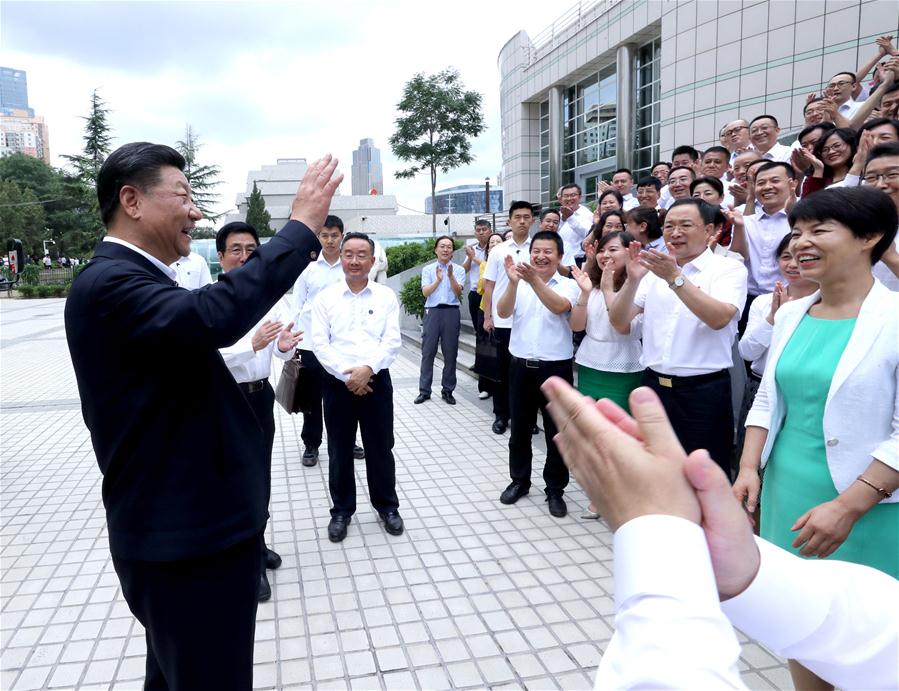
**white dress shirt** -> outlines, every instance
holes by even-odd
[[[716,300],[735,306],[736,311],[730,323],[722,329],[714,330],[690,311],[666,281],[649,272],[641,281],[634,299],[635,304],[643,310],[643,366],[664,374],[676,376],[692,376],[716,372],[733,366],[733,345],[739,317],[746,299],[747,271],[743,264],[735,260],[718,256],[708,249],[680,269],[684,276],[695,286]]]
[[[841,180],[830,184],[824,188],[827,189],[845,187],[857,187],[861,185],[861,180],[860,176],[846,173],[848,174]]]
[[[529,236],[522,244],[516,244],[513,237],[496,246],[490,252],[485,270],[484,279],[495,282],[491,306],[493,322],[495,327],[504,328],[512,328],[512,317],[502,318],[498,316],[496,307],[509,282],[504,263],[506,256],[511,256],[516,263],[529,262],[530,239]]]
[[[629,194],[623,195],[623,210],[628,211],[639,206],[639,202],[632,193],[627,193]]]
[[[660,193],[658,205],[659,209],[667,209],[673,201],[672,197],[670,193],[669,186],[666,184],[661,188]]]
[[[563,241],[564,247],[563,255],[578,257],[584,256],[585,252],[581,245],[593,225],[593,213],[587,206],[581,205],[560,225],[558,232]]]
[[[862,104],[856,101],[850,97],[846,102],[838,106],[837,111],[848,120],[851,120],[860,108]]]
[[[252,337],[266,321],[282,321],[286,327],[289,322],[290,311],[285,304],[286,300],[282,298],[248,333],[233,345],[219,350],[230,372],[238,383],[247,383],[269,378],[271,374],[271,364],[273,355],[282,360],[289,360],[294,354],[293,348],[286,352],[281,352],[277,346],[278,338],[272,341],[260,351],[253,351]]]
[[[770,215],[763,211],[754,215],[744,216],[744,233],[748,249],[748,294],[759,295],[773,292],[776,282],[783,280],[775,252],[783,237],[791,231],[786,210],[782,209]]]
[[[643,314],[637,315],[631,322],[629,334],[625,335],[619,333],[610,323],[604,295],[598,287],[590,292],[586,308],[587,312],[586,335],[579,347],[575,359],[576,363],[599,371],[623,373],[643,371],[641,363],[642,347],[641,343]]]
[[[107,235],[103,239],[104,242],[109,242],[121,245],[126,247],[137,253],[145,258],[149,261],[165,275],[175,282],[177,278],[177,272],[170,266],[165,264],[154,256],[145,251],[133,244],[117,237]]]
[[[893,604],[899,596],[899,582],[874,568],[833,560],[803,560],[757,537],[761,568],[745,592],[720,604],[705,537],[699,525],[675,516],[645,515],[625,523],[613,536],[616,630],[599,664],[595,689],[650,688],[707,689],[727,688],[746,689],[738,670],[739,645],[733,630],[734,626],[783,657],[795,659],[827,681],[842,689],[894,689],[899,687],[899,634]]]
[[[426,265],[422,268],[421,281],[422,287],[430,285],[436,281],[436,269],[439,264],[443,271],[443,276],[439,286],[425,299],[425,308],[431,308],[441,304],[459,306],[460,300],[453,290],[451,285],[448,266],[453,266],[453,275],[458,283],[463,283],[465,272],[462,266],[453,263],[443,264],[434,262]]]
[[[344,370],[365,365],[369,366],[375,374],[391,365],[395,359],[402,342],[399,325],[399,303],[392,289],[370,280],[364,289],[358,293],[352,293],[345,280],[321,290],[313,302],[311,321],[311,333],[312,349],[323,368],[333,376],[344,382],[350,377]]]
[[[773,161],[790,163],[792,150],[791,147],[776,142],[767,152],[761,154],[761,157]]]
[[[773,324],[769,323],[767,319],[772,304],[773,294],[769,293],[757,296],[750,306],[746,328],[739,342],[739,353],[743,359],[751,361],[751,369],[759,378],[764,372],[773,331]]]
[[[469,291],[477,291],[478,284],[480,277],[480,264],[472,261],[468,272]],[[475,257],[482,262],[486,260],[486,247],[482,248],[476,240],[473,244],[469,245],[474,248]]]
[[[312,351],[311,338],[311,321],[312,305],[315,298],[322,289],[344,280],[344,274],[339,256],[334,264],[328,263],[323,254],[319,254],[315,262],[310,264],[300,275],[295,283],[293,291],[294,319],[298,329],[303,331],[304,336],[297,346],[300,350]]]
[[[575,281],[556,273],[546,283],[554,292],[566,298],[570,303],[568,311],[556,315],[546,307],[529,284],[522,280],[518,282],[515,304],[513,312],[509,351],[515,357],[548,361],[570,360],[573,356],[572,332],[569,323],[571,305],[575,303],[580,293],[580,289]]]
[[[369,273],[370,280],[377,282],[381,284],[386,284],[387,280],[388,258],[386,252],[381,244],[375,240],[373,240],[375,246],[374,253],[375,262]]]
[[[893,273],[891,269],[881,260],[876,263],[872,268],[872,273],[876,279],[880,281],[885,287],[894,292],[899,292],[899,276]],[[895,240],[896,249],[899,250],[899,234]]]
[[[182,257],[170,266],[176,271],[177,276],[176,280],[179,286],[190,290],[194,290],[213,283],[208,265],[205,259],[197,253],[192,252],[186,257]]]

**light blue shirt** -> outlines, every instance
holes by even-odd
[[[441,304],[460,306],[460,301],[452,289],[449,276],[448,265],[453,267],[453,275],[457,283],[462,284],[465,279],[465,271],[461,265],[451,263],[446,265],[440,265],[443,271],[443,278],[437,289],[426,298],[425,308],[431,308]],[[436,268],[440,262],[435,262],[422,267],[422,287],[435,283],[436,278]]]

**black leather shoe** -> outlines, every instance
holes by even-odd
[[[443,391],[440,397],[447,403],[451,405],[456,405],[456,400],[451,392]]]
[[[348,526],[351,521],[351,516],[339,515],[331,517],[328,527],[328,537],[330,541],[335,543],[343,541],[347,534],[347,530]]]
[[[317,447],[312,447],[306,446],[303,453],[302,460],[302,464],[307,467],[315,466],[318,462],[319,452]]]
[[[567,515],[567,507],[566,503],[561,495],[548,495],[547,500],[550,514],[556,517],[563,517]]]
[[[501,418],[496,418],[492,426],[492,431],[497,434],[502,434],[506,431],[507,427],[507,421]]]
[[[265,571],[263,570],[261,574],[257,590],[257,602],[263,602],[268,601],[271,597],[272,594],[270,585]]]
[[[428,394],[420,393],[414,400],[414,404],[420,404],[430,399],[431,398],[430,394]]]
[[[266,569],[274,570],[279,568],[282,564],[282,559],[280,555],[274,551],[266,547],[265,552],[265,565]]]
[[[380,515],[383,519],[386,532],[392,535],[401,535],[404,531],[404,522],[397,510]]]
[[[514,480],[503,492],[500,497],[500,502],[508,505],[516,503],[521,497],[529,493],[529,485]]]
[[[364,459],[366,455],[363,447],[354,444],[353,455],[354,459],[361,460],[359,459]]]

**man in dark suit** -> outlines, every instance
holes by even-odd
[[[328,157],[311,165],[298,189],[288,224],[240,267],[215,284],[196,291],[178,289],[168,264],[189,253],[190,233],[201,214],[193,203],[181,155],[167,146],[132,142],[111,153],[98,174],[97,193],[107,235],[73,285],[65,308],[66,333],[82,402],[82,411],[103,477],[103,495],[113,562],[129,607],[146,629],[147,659],[145,689],[250,689],[262,529],[266,520],[266,443],[260,425],[217,350],[239,340],[289,288],[319,249],[318,232],[342,176],[331,179],[337,163]],[[186,372],[194,386],[177,386]]]

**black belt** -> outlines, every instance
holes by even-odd
[[[262,390],[266,381],[265,379],[261,379],[256,381],[250,382],[243,382],[239,383],[239,387],[246,393],[254,393]]]
[[[512,360],[527,368],[539,368],[543,366],[555,366],[570,363],[571,359],[552,361],[537,359],[526,359],[512,356]]]
[[[460,305],[442,304],[438,304],[427,309],[459,309]]]
[[[705,374],[690,376],[678,376],[662,374],[651,369],[647,368],[646,373],[651,377],[657,379],[659,385],[668,388],[680,388],[698,385],[705,382],[729,377],[729,370],[721,370],[714,372]]]

